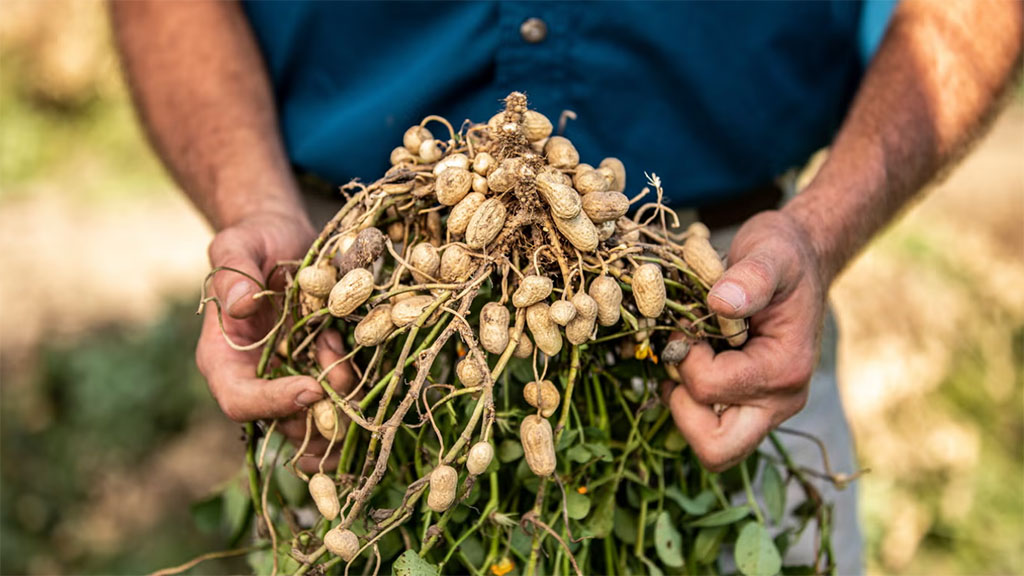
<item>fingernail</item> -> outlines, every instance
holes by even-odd
[[[295,403],[300,406],[304,407],[308,407],[323,398],[323,392],[319,391],[305,390],[296,396]]]
[[[328,348],[338,355],[344,355],[345,351],[343,345],[342,340],[339,333],[333,331],[325,332],[325,338]]]
[[[708,296],[716,298],[731,307],[733,311],[739,310],[746,305],[747,298],[745,293],[742,288],[735,284],[730,282],[725,282],[714,287]]]
[[[226,309],[229,313],[232,311],[234,304],[246,296],[250,291],[250,283],[246,281],[239,281],[232,286],[229,291],[225,300]]]

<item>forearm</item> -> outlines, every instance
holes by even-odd
[[[846,120],[830,150],[829,158],[808,188],[783,209],[807,230],[821,263],[823,280],[830,282],[860,248],[899,211],[915,193],[960,156],[994,110],[1019,66],[1024,20],[1022,4],[1015,1],[981,2],[943,2],[906,0],[898,8],[884,40],[864,80]]]
[[[273,99],[264,65],[241,8],[236,2],[204,1],[179,2],[114,1],[111,8],[117,42],[138,109],[153,144],[174,178],[218,231],[254,214],[271,212],[299,217],[305,213],[280,139]]]

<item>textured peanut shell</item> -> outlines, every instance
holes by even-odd
[[[595,170],[591,169],[582,172],[578,172],[574,178],[574,185],[579,193],[585,195],[592,193],[603,192],[608,191],[609,185],[605,177],[600,173]]]
[[[481,474],[486,471],[493,459],[494,453],[494,448],[490,443],[481,441],[474,444],[468,452],[466,463],[467,471],[474,476]]]
[[[487,199],[484,194],[474,191],[465,196],[461,201],[452,208],[449,214],[447,223],[448,231],[455,235],[461,235],[465,233],[471,219],[478,209]]]
[[[505,306],[497,302],[489,302],[482,307],[479,319],[479,339],[484,350],[493,354],[502,354],[508,345],[509,339],[508,328],[509,330],[510,313]]]
[[[472,167],[474,172],[479,175],[486,177],[497,165],[496,159],[490,154],[486,152],[479,152],[474,158]]]
[[[393,305],[391,309],[391,319],[395,326],[402,327],[414,322],[423,312],[429,306],[435,301],[435,297],[428,295],[418,295],[413,297],[402,300]]]
[[[537,275],[528,275],[522,279],[517,289],[513,294],[512,299],[513,305],[517,308],[525,308],[542,301],[549,297],[553,289],[553,282],[549,277]]]
[[[297,275],[296,280],[302,291],[316,297],[323,298],[328,296],[336,281],[337,270],[326,261],[323,261],[319,264],[306,267],[299,271]]]
[[[627,197],[619,192],[595,192],[587,193],[582,199],[582,209],[595,224],[616,220],[626,214],[629,209],[629,202]]]
[[[561,350],[563,342],[559,328],[551,319],[549,313],[549,305],[545,302],[537,302],[526,309],[527,324],[533,337],[534,344],[549,357],[555,357]]]
[[[308,488],[314,502],[321,515],[328,520],[334,520],[338,516],[340,509],[340,503],[337,494],[336,484],[325,474],[321,473],[317,473],[310,478]]]
[[[411,272],[414,279],[417,283],[429,283],[438,277],[441,259],[440,255],[436,247],[427,242],[421,242],[414,247],[409,257],[409,262],[412,266]]]
[[[530,358],[532,356],[534,348],[533,344],[529,337],[525,332],[520,334],[520,337],[513,352],[513,356],[520,359]],[[509,326],[508,329],[509,338],[510,340],[514,337],[515,330],[514,326]]]
[[[391,317],[391,310],[392,306],[389,304],[381,304],[370,311],[356,326],[353,333],[354,341],[361,346],[370,347],[380,345],[391,332],[394,327]]]
[[[450,167],[454,167],[469,171],[470,165],[469,157],[461,153],[456,153],[446,156],[437,162],[433,169],[433,174],[438,177],[444,170]]]
[[[626,217],[623,217],[616,220],[616,230],[619,237],[623,242],[636,242],[640,240],[640,235],[639,226],[632,220]]]
[[[609,171],[613,174],[613,180],[609,182],[609,190],[623,192],[626,184],[626,173],[624,165],[618,158],[612,157],[607,157],[599,165],[599,169],[603,168]]]
[[[337,433],[336,442],[343,434],[338,428],[338,418],[333,401],[329,398],[325,398],[318,401],[310,408],[313,413],[313,422],[321,436],[330,441]]]
[[[489,192],[489,188],[487,178],[478,174],[473,174],[473,179],[472,188],[473,192],[482,194],[486,194]]]
[[[422,142],[418,150],[419,157],[426,163],[432,163],[437,161],[442,157],[442,152],[438,146],[437,140],[431,139],[427,139]]]
[[[455,500],[458,480],[458,473],[453,467],[446,465],[440,465],[432,471],[429,478],[429,492],[427,500],[428,507],[435,512],[443,512],[452,506]]]
[[[480,365],[476,362],[467,357],[460,360],[456,367],[456,374],[460,382],[466,387],[473,387],[481,385],[485,379],[485,375]]]
[[[579,214],[582,209],[582,202],[578,193],[570,186],[565,184],[562,178],[562,174],[547,167],[537,175],[535,181],[536,189],[540,195],[549,206],[554,215],[561,218],[572,218]]]
[[[360,549],[358,536],[352,531],[337,526],[328,531],[325,535],[323,540],[325,546],[329,552],[337,556],[346,562],[351,561],[356,555]]]
[[[581,212],[571,219],[563,219],[553,215],[553,220],[557,229],[569,240],[572,245],[581,251],[586,253],[593,252],[597,247],[599,242],[597,229],[594,224],[585,213]]]
[[[554,447],[552,428],[548,420],[535,414],[524,417],[520,430],[521,442],[527,464],[535,475],[542,477],[550,476],[555,470],[557,463]]]
[[[706,238],[698,236],[689,236],[684,243],[682,251],[685,261],[701,280],[710,286],[716,283],[724,273],[724,267],[717,253]]]
[[[722,334],[730,345],[734,347],[738,347],[745,343],[747,339],[747,327],[745,319],[730,319],[716,314],[716,319]]]
[[[560,300],[551,304],[549,312],[552,320],[560,326],[565,326],[577,316],[577,311],[574,305],[569,300]]]
[[[493,192],[498,194],[506,192],[514,188],[519,179],[519,169],[522,162],[514,158],[510,158],[503,161],[487,175],[489,189]]]
[[[540,414],[545,418],[552,416],[557,409],[560,403],[560,394],[556,386],[550,380],[544,380],[540,382],[533,381],[525,385],[523,394],[525,401],[531,406],[538,409]]]
[[[544,147],[544,151],[548,164],[560,169],[570,169],[575,167],[579,162],[580,158],[578,152],[572,143],[566,138],[559,136],[551,136]]]
[[[419,126],[411,126],[403,135],[403,145],[411,154],[419,154],[420,147],[424,141],[433,139],[432,133],[427,128]]]
[[[678,339],[668,342],[661,354],[661,362],[666,365],[674,365],[678,364],[684,360],[688,354],[690,349],[690,343],[684,339]]]
[[[576,317],[566,325],[565,331],[566,337],[572,344],[577,345],[582,344],[589,340],[594,330],[598,312],[598,305],[594,298],[583,292],[577,292],[572,299],[572,303],[577,311]]]
[[[547,117],[540,113],[532,110],[527,110],[523,115],[522,125],[524,134],[529,142],[539,141],[549,137],[553,130],[553,126],[551,122]]]
[[[710,239],[710,231],[708,227],[704,224],[700,222],[692,222],[688,227],[686,233],[691,236],[696,236],[701,237],[706,239]]]
[[[363,268],[355,268],[347,273],[332,289],[329,296],[328,307],[331,314],[336,317],[343,317],[349,315],[365,302],[372,293],[374,286],[372,273]]]
[[[503,202],[496,198],[491,198],[482,203],[470,220],[466,232],[466,243],[472,249],[482,249],[497,237],[505,223],[507,211]]]
[[[349,247],[345,249],[338,261],[338,272],[341,276],[345,276],[353,269],[367,267],[383,254],[385,247],[385,236],[377,227],[370,227],[362,230],[356,235],[355,239]]]
[[[456,244],[446,247],[441,257],[440,271],[441,281],[449,283],[455,283],[464,281],[471,275],[473,268],[473,259],[467,250]]]
[[[651,263],[640,265],[634,272],[632,285],[634,298],[639,312],[649,318],[656,318],[660,316],[664,309],[666,297],[666,289],[661,269],[658,265]]]
[[[605,241],[612,237],[616,231],[616,221],[607,221],[600,224],[595,225],[597,230],[599,241]]]
[[[416,158],[415,154],[402,146],[393,149],[390,155],[390,162],[393,166],[403,164],[415,164]]]
[[[607,276],[599,276],[590,283],[590,296],[597,304],[597,323],[603,326],[614,326],[620,317],[620,307],[623,302],[623,289],[614,278]]]
[[[396,221],[389,224],[387,230],[387,237],[395,244],[402,242],[404,240],[405,232],[405,223],[401,221]]]
[[[435,193],[439,202],[444,205],[449,206],[454,206],[465,197],[470,192],[472,185],[472,175],[467,169],[456,167],[449,167],[442,171],[435,181]]]

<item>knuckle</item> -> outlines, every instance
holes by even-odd
[[[775,272],[773,263],[765,256],[754,256],[747,259],[743,268],[743,274],[753,281],[759,286],[770,285],[774,283]]]

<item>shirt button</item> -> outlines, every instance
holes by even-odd
[[[544,41],[547,35],[547,25],[543,20],[533,17],[526,20],[521,24],[520,33],[523,40],[528,43],[535,44]]]

